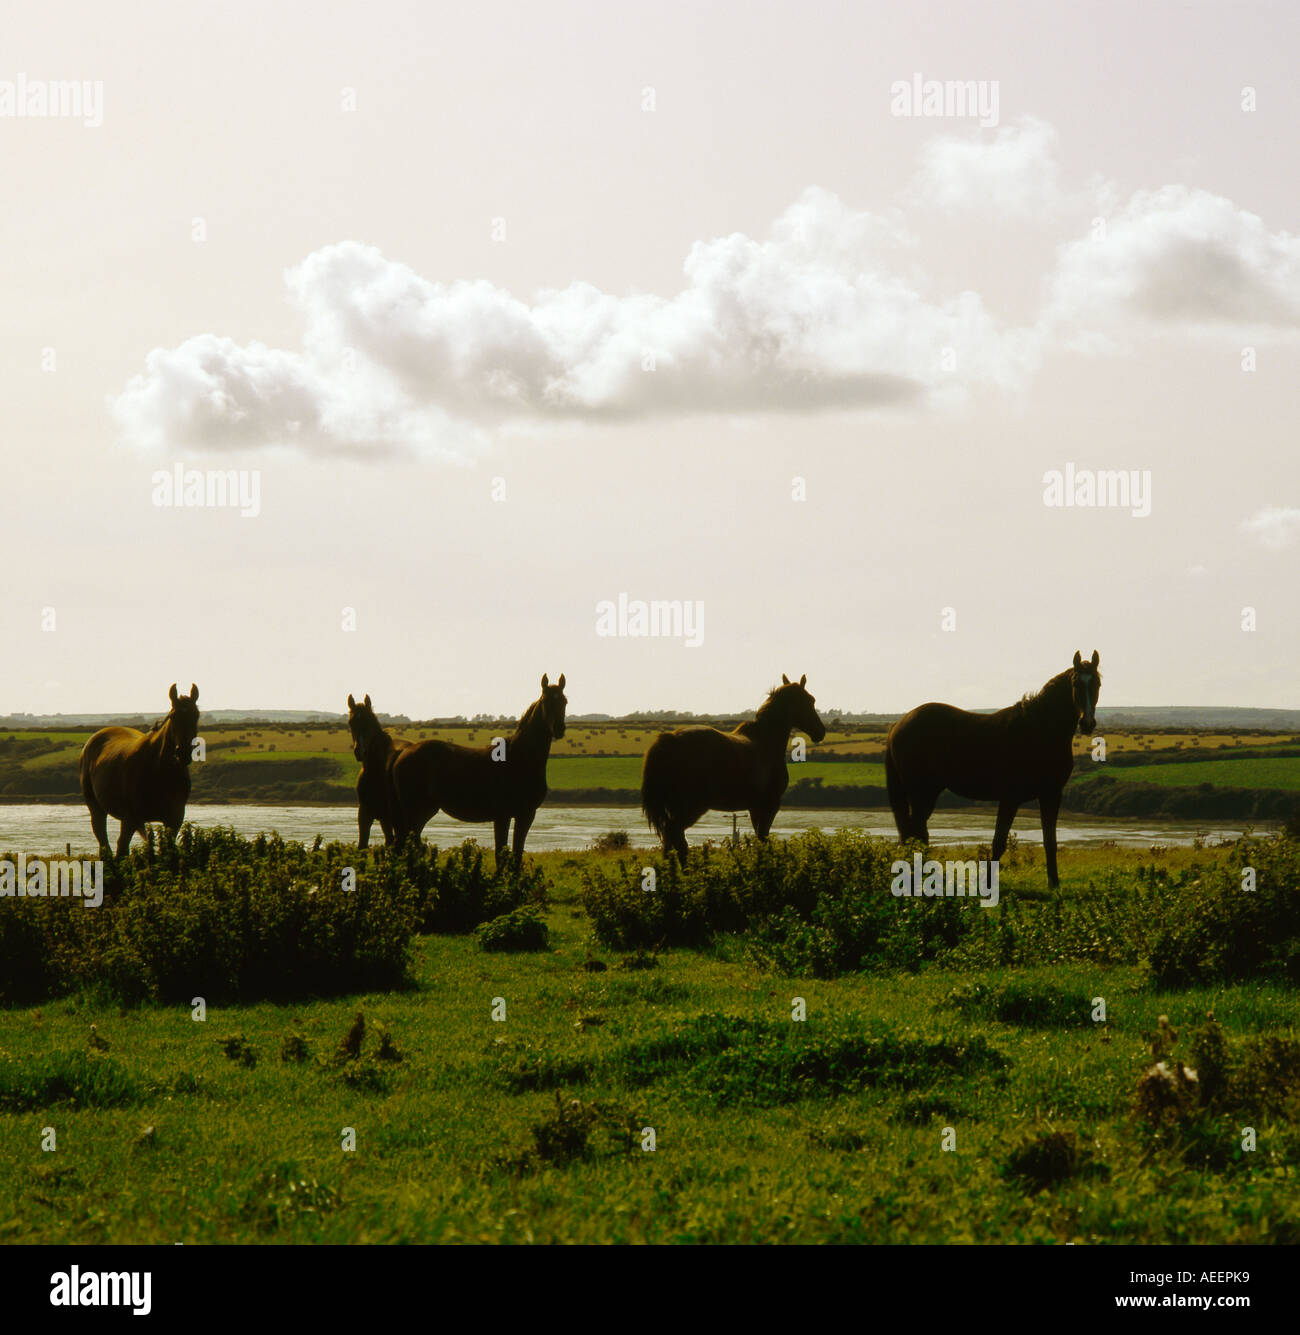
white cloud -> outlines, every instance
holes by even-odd
[[[1053,215],[1068,202],[1061,189],[1055,128],[1041,120],[1027,116],[1015,125],[1004,127],[991,139],[986,135],[967,137],[943,136],[925,143],[911,194],[916,202],[930,207],[1017,219]]]
[[[1069,325],[1095,333],[1112,326],[1176,328],[1192,331],[1216,330],[1260,338],[1300,331],[1300,235],[1268,232],[1260,218],[1218,195],[1176,184],[1157,190],[1138,192],[1099,234],[1063,246],[1051,289],[1046,319],[1053,325]]]
[[[1119,351],[1139,333],[1222,335],[1255,342],[1300,332],[1300,236],[1268,232],[1261,219],[1219,196],[1177,184],[1138,193],[1117,210],[1114,185],[1098,178],[1074,194],[1061,188],[1053,127],[1028,118],[990,138],[940,138],[927,145],[903,210],[855,211],[830,191],[810,186],[758,239],[740,233],[695,243],[684,260],[684,285],[674,296],[611,294],[582,281],[521,298],[485,280],[433,281],[371,247],[350,240],[318,250],[285,275],[288,295],[304,322],[301,347],[282,350],[201,333],[170,349],[155,349],[110,407],[126,441],[142,449],[290,447],[363,456],[409,451],[452,458],[470,457],[502,432],[537,432],[575,421],[718,413],[740,418],[764,413],[951,407],[982,386],[1014,392],[1028,385],[1047,347]],[[1005,328],[971,290],[937,298],[915,262],[919,247],[907,224],[946,209],[987,210],[1002,218],[1061,217],[1083,207],[1104,209],[1105,228],[1062,246],[1047,282],[1043,311],[1032,328]]]
[[[1268,506],[1243,523],[1243,528],[1254,535],[1263,545],[1272,550],[1279,551],[1291,546],[1300,538],[1300,508]]]
[[[305,321],[302,350],[282,351],[201,334],[170,350],[156,349],[111,407],[127,441],[144,448],[196,444],[216,448],[288,443],[329,451],[364,452],[406,447],[463,455],[494,428],[519,422],[713,412],[746,413],[932,404],[962,399],[976,384],[1015,387],[1033,370],[1037,349],[1026,331],[1001,331],[973,292],[934,302],[889,267],[888,254],[910,244],[896,217],[854,211],[828,191],[812,188],[774,222],[766,241],[739,234],[694,244],[683,265],[687,284],[676,296],[614,296],[581,281],[525,301],[486,281],[435,282],[355,241],[318,250],[285,276],[290,296]]]

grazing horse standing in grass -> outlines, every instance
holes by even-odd
[[[171,710],[146,733],[128,727],[110,726],[96,731],[84,746],[78,762],[81,788],[90,813],[92,827],[102,854],[108,854],[106,815],[121,821],[116,856],[124,856],[136,831],[143,835],[146,822],[160,821],[174,832],[182,825],[191,788],[189,766],[198,726],[198,688],[194,683],[188,696],[178,695],[175,683],[170,688]]]
[[[927,823],[940,793],[946,788],[971,800],[996,801],[999,807],[991,853],[995,862],[1002,856],[1017,809],[1025,802],[1038,799],[1049,885],[1058,886],[1056,829],[1062,791],[1073,769],[1072,738],[1075,732],[1091,733],[1096,725],[1095,710],[1100,688],[1099,655],[1095,650],[1089,663],[1076,651],[1072,668],[1054,676],[1039,692],[990,715],[975,714],[942,703],[927,703],[911,711],[892,726],[886,743],[885,764],[888,792],[900,839],[929,842]]]
[[[359,706],[350,693],[348,699],[348,724],[355,758],[363,765],[357,781],[359,848],[367,849],[373,821],[378,818],[387,845],[394,843],[394,827],[391,791],[391,766],[397,755],[411,744],[405,740],[392,738],[375,716],[368,693]]]
[[[782,687],[773,689],[754,717],[729,733],[710,727],[689,727],[659,734],[645,754],[641,790],[644,815],[663,842],[664,853],[675,851],[683,861],[688,853],[685,832],[709,810],[748,811],[756,835],[766,840],[789,781],[784,752],[794,729],[805,731],[815,744],[824,738],[826,729],[815,710],[815,699],[805,690],[806,675],[794,684],[784,674]]]
[[[477,749],[439,740],[427,740],[410,745],[396,756],[390,769],[396,839],[399,843],[412,834],[419,836],[427,822],[440,810],[463,822],[493,822],[498,861],[508,846],[510,821],[514,820],[513,852],[516,859],[522,858],[527,833],[547,793],[546,766],[552,740],[563,737],[565,730],[565,677],[562,673],[554,686],[544,674],[541,679],[541,695],[525,712],[512,737]]]

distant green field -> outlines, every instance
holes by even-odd
[[[1117,781],[1151,783],[1177,787],[1194,786],[1204,783],[1230,787],[1300,790],[1300,757],[1259,759],[1237,758],[1115,768],[1110,773]],[[1076,782],[1085,782],[1106,772],[1100,769],[1092,773],[1076,777]]]
[[[1169,794],[1137,788],[1124,814],[1138,814],[1144,804],[1167,814],[1276,817],[1300,788],[1300,756],[1259,754],[1274,748],[1296,749],[1295,734],[1113,733],[1106,736],[1113,755],[1143,750],[1165,763],[1099,766],[1074,775],[1076,789],[1106,774],[1120,785],[1156,785]],[[358,769],[345,728],[215,724],[201,731],[207,745],[207,761],[193,766],[193,800],[197,802],[352,802]],[[552,747],[546,780],[553,793],[571,793],[577,800],[600,801],[600,790],[628,793],[639,790],[644,752],[659,730],[649,726],[574,723]],[[80,801],[77,755],[93,729],[52,731],[0,730],[0,801]],[[831,760],[832,755],[880,755],[881,733],[831,727],[823,744],[808,749],[808,761],[788,764],[791,785],[814,780],[829,789],[885,786],[884,767],[878,760]],[[434,736],[464,745],[482,746],[511,730],[509,724],[480,724],[393,728],[394,734],[415,741]],[[1206,812],[1202,785],[1242,791],[1252,796],[1229,798],[1241,809]],[[1087,738],[1075,738],[1074,755],[1085,758]],[[848,800],[845,794],[826,793],[827,803]],[[820,801],[805,791],[796,801]],[[1248,747],[1255,755],[1240,755]]]
[[[548,762],[547,779],[549,787],[556,790],[603,787],[610,788],[638,789],[641,781],[642,757],[553,758]],[[841,762],[827,763],[808,761],[788,766],[790,780],[820,778],[824,784],[856,785],[867,784],[884,786],[884,765],[859,762]]]

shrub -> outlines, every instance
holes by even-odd
[[[1106,965],[1149,963],[1152,978],[1162,988],[1262,979],[1300,983],[1300,841],[1286,836],[1241,839],[1226,856],[1215,853],[1172,872],[1156,863],[1109,872],[1066,895],[1005,894],[996,910],[983,910],[966,898],[895,898],[890,892],[897,845],[843,830],[832,837],[814,832],[777,843],[753,840],[693,850],[684,865],[658,855],[583,870],[581,897],[599,941],[610,949],[641,950],[672,946],[702,947],[727,934],[742,934],[745,953],[756,964],[785,974],[829,977],[848,972],[916,970],[938,963],[957,969],[990,969],[1084,961]],[[1044,1026],[1085,1023],[1086,1008],[1077,997],[1038,988],[1006,992],[997,1001],[1006,1022]],[[1241,888],[1245,869],[1254,870],[1255,891]]]
[[[437,849],[409,839],[389,865],[395,868],[394,874],[418,887],[421,932],[427,933],[463,933],[526,903],[541,907],[547,902],[546,878],[534,867],[521,867],[510,857],[489,872],[484,865],[485,851],[473,841],[465,841],[439,862]]]
[[[1153,1152],[1164,1148],[1189,1165],[1219,1171],[1250,1168],[1256,1159],[1240,1145],[1240,1122],[1276,1116],[1293,1123],[1300,1114],[1300,1041],[1288,1036],[1268,1035],[1232,1042],[1212,1014],[1187,1038],[1188,1061],[1199,1064],[1189,1067],[1173,1056],[1179,1037],[1163,1016],[1150,1051],[1157,1064],[1143,1070],[1136,1085],[1134,1111]]]
[[[228,830],[197,830],[187,824],[176,838],[151,832],[144,847],[105,867],[105,901],[93,910],[75,899],[0,899],[0,999],[10,1004],[86,989],[126,1003],[154,1000],[188,1003],[196,994],[213,1001],[329,995],[402,985],[407,980],[410,944],[417,922],[419,889],[389,864],[376,873],[365,870],[354,847],[336,844],[311,850],[273,835],[247,840]],[[355,869],[355,890],[343,890],[343,869]]]
[[[899,899],[890,894],[895,845],[842,830],[831,837],[815,831],[783,841],[759,841],[749,836],[738,844],[694,850],[683,869],[675,857],[649,856],[642,866],[620,861],[613,867],[595,867],[583,872],[582,899],[600,942],[614,949],[639,949],[668,945],[702,946],[721,933],[750,933],[750,952],[757,961],[786,973],[807,973],[821,977],[872,967],[917,968],[952,948],[970,928],[970,906],[957,900]],[[644,889],[647,868],[654,871],[653,889]]]
[[[521,907],[501,915],[478,927],[476,934],[479,946],[483,951],[496,952],[538,951],[547,949],[549,942],[548,926],[531,907]]]
[[[1196,892],[1185,897],[1184,911],[1165,926],[1151,950],[1150,969],[1157,986],[1169,988],[1261,978],[1294,984],[1300,983],[1300,841],[1286,836],[1272,839],[1244,839],[1238,842],[1228,865],[1208,870],[1190,887]],[[1254,871],[1256,890],[1242,889],[1246,868]]]

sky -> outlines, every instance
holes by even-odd
[[[10,634],[0,673],[0,712],[164,711],[168,685],[198,683],[203,708],[343,709],[349,691],[411,718],[518,712],[563,671],[571,713],[753,708],[781,674],[802,675],[821,707],[892,713],[935,698],[973,709],[1007,704],[1096,648],[1104,681],[1099,705],[1296,705],[1300,481],[1295,434],[1300,323],[1300,180],[1294,170],[1300,11],[1288,4],[480,4],[380,3],[44,6],[11,15],[0,73],[0,293],[4,557],[0,610]],[[168,482],[182,479],[235,471],[240,504],[177,504]],[[681,603],[695,632],[638,635],[637,603]]]

